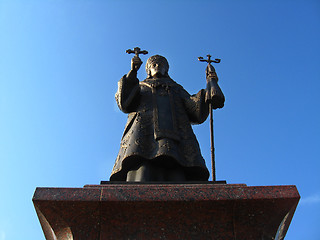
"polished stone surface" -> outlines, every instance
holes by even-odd
[[[249,187],[243,184],[214,184],[208,183],[155,184],[151,183],[139,184],[118,183],[99,185],[87,185],[83,188],[37,188],[34,195],[33,200],[39,219],[47,240],[112,239],[232,239],[236,240],[283,239],[289,226],[300,197],[295,186],[257,186]]]

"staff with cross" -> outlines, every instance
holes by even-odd
[[[218,82],[218,78],[214,68],[211,64],[212,62],[215,63],[220,63],[220,59],[211,60],[211,55],[207,54],[208,59],[203,59],[203,57],[199,57],[198,60],[202,62],[207,62],[208,64],[206,70],[207,92],[206,96],[206,100],[209,104],[210,120],[210,135],[211,149],[212,171],[212,182],[216,182],[215,160],[214,136],[213,127],[213,109],[222,108],[224,105],[225,98],[217,82]]]

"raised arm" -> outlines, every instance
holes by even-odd
[[[131,69],[128,74],[123,76],[118,83],[118,90],[115,96],[118,105],[121,111],[128,113],[135,111],[139,103],[140,97],[140,92],[139,81],[137,77],[137,72],[140,67],[142,63],[142,62],[139,57],[134,57],[132,58],[131,63]]]
[[[224,106],[225,98],[217,82],[218,78],[214,68],[211,64],[206,68],[206,73],[207,85],[206,90],[202,89],[196,95],[191,95],[183,89],[183,97],[186,111],[189,117],[190,122],[194,124],[199,124],[205,121],[208,116],[209,112],[209,103],[211,103],[213,109],[221,108]]]

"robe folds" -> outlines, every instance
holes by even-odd
[[[124,113],[128,113],[128,120],[121,140],[120,149],[109,181],[125,181],[128,172],[140,161],[163,161],[163,164],[170,167],[170,162],[177,164],[183,168],[186,176],[187,180],[202,181],[206,181],[209,177],[209,173],[204,160],[201,154],[199,145],[192,129],[191,124],[199,124],[205,121],[209,113],[208,104],[205,100],[206,91],[203,89],[194,95],[190,95],[182,86],[178,84],[170,78],[149,78],[143,81],[139,82],[135,73],[130,72],[129,74],[122,77],[118,84],[118,90],[116,94],[116,100],[119,107]]]

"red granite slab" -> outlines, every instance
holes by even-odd
[[[295,186],[277,186],[249,187],[243,184],[121,184],[87,185],[83,188],[37,188],[34,195],[33,200],[39,219],[47,240],[79,240],[132,239],[221,239],[246,240],[269,239],[283,239],[289,226],[300,197]]]

